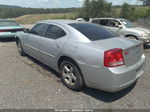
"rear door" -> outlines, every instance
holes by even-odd
[[[48,30],[47,31],[45,37],[41,38],[40,39],[39,44],[40,42],[40,53],[43,64],[44,63],[52,67],[56,67],[57,64],[56,63],[57,56],[61,53],[63,49],[62,49],[64,44],[68,37],[68,35],[67,28],[66,30],[63,26],[55,24],[49,24]]]
[[[101,19],[100,21],[100,25],[104,26],[105,28],[109,29],[110,24],[109,23],[109,19]]]
[[[27,41],[26,45],[26,49],[29,54],[38,59],[40,59],[39,46],[39,42],[40,38],[44,36],[46,31],[48,27],[48,25],[43,23],[40,23],[38,24],[32,28],[30,32],[27,36],[27,40],[26,43]]]
[[[97,24],[100,24],[100,19],[95,19],[90,22]]]

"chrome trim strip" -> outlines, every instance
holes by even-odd
[[[25,44],[25,46],[26,46],[33,49],[37,51],[39,51],[39,49],[37,49],[29,45]]]
[[[53,58],[54,58],[56,57],[52,55],[47,53],[40,50],[38,51],[44,54]]]
[[[54,58],[56,57],[52,55],[42,51],[29,45],[26,44],[24,45],[30,48],[40,52],[40,53],[44,54],[53,58]]]

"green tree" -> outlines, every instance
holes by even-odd
[[[128,19],[130,15],[130,5],[129,5],[126,3],[125,2],[122,6],[121,10],[120,14],[121,12],[120,16],[123,18]]]
[[[148,8],[148,9],[145,16],[148,17],[150,17],[150,8]]]
[[[82,8],[80,10],[78,14],[78,17],[87,18],[103,17],[109,17],[111,16],[111,12],[110,14],[112,8],[112,4],[110,3],[108,3],[104,0],[95,0],[89,1],[91,0],[85,0],[85,1]]]
[[[120,17],[123,18],[133,21],[137,20],[138,19],[138,15],[136,15],[135,11],[136,13],[136,8],[133,6],[131,6],[126,3],[124,3],[121,8]]]

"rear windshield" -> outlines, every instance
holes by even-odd
[[[88,38],[89,40],[94,41],[103,39],[107,39],[117,37],[118,35],[110,31],[99,25],[88,23],[71,23],[73,24],[68,24],[71,26],[76,29]]]
[[[17,22],[8,20],[0,20],[0,26],[18,26],[19,24]]]

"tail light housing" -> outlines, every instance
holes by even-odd
[[[19,29],[0,29],[0,32],[12,32],[15,31],[13,32],[18,31],[23,31],[23,28]]]
[[[123,50],[122,49],[116,48],[114,49],[112,49],[104,52],[104,66],[107,67],[115,67],[120,66],[126,64],[124,63]]]

